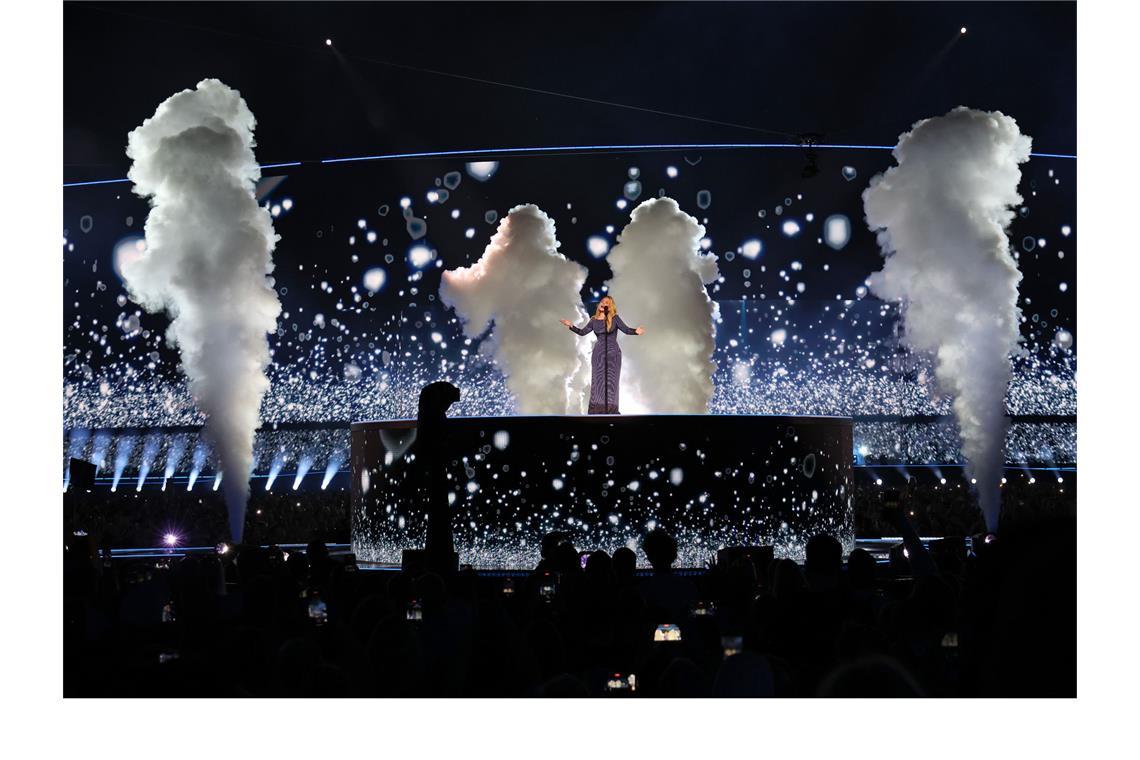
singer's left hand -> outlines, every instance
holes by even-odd
[[[638,327],[634,330],[636,335],[641,335],[645,333],[645,331],[644,327]]]

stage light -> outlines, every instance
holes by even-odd
[[[1036,484],[1035,483],[1036,481],[1034,477],[1030,477],[1028,481],[1030,485]]]
[[[304,454],[300,460],[293,484],[293,490],[298,490],[301,483],[313,464],[313,457]]]
[[[964,34],[963,35],[967,33],[967,28],[964,26],[960,28],[960,34]]]
[[[1057,479],[1058,484],[1063,484],[1064,482],[1064,478],[1059,476]]]
[[[878,486],[882,486],[883,482],[882,479],[876,479],[876,485]]]
[[[163,540],[165,545],[171,547],[175,546],[179,543],[179,538],[176,534],[167,532],[164,536]]]
[[[940,478],[940,484],[944,485],[948,482],[947,481],[944,477],[942,478]]]
[[[326,38],[325,42],[326,46],[330,46],[333,44],[332,43],[331,39]]]

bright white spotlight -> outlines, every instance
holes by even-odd
[[[966,34],[967,32],[967,28],[964,26],[960,28],[960,34]]]
[[[179,537],[174,533],[167,532],[165,535],[163,540],[165,545],[171,547],[176,546],[179,541]]]
[[[331,39],[326,38],[325,42],[326,46],[330,46],[333,44],[332,43]]]

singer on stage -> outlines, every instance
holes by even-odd
[[[614,299],[607,295],[600,300],[596,312],[585,327],[577,327],[567,320],[561,320],[562,324],[580,335],[595,334],[596,340],[592,352],[592,369],[591,390],[588,414],[619,414],[618,397],[622,354],[617,338],[617,329],[629,335],[640,335],[644,333],[644,327],[630,328],[619,317]]]

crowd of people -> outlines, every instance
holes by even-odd
[[[859,548],[844,556],[838,540],[823,534],[810,539],[803,567],[760,548],[721,552],[715,564],[699,572],[673,569],[677,544],[662,527],[645,535],[639,550],[653,571],[638,571],[635,551],[583,552],[556,533],[545,537],[540,565],[527,574],[366,570],[357,567],[352,556],[331,557],[323,541],[313,541],[304,552],[238,546],[219,554],[125,561],[101,555],[90,536],[68,535],[65,542],[65,694],[71,696],[674,696],[1075,696],[1075,520],[1063,516],[1021,521],[992,542],[950,537],[924,545],[908,518],[905,498],[900,508],[884,508],[881,516],[904,541],[885,563]]]

